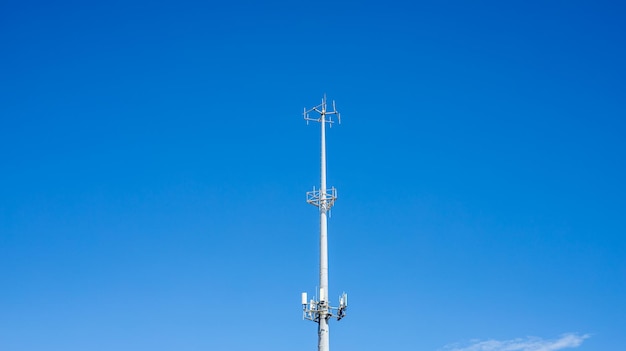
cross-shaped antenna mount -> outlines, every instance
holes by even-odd
[[[303,116],[307,123],[307,124],[311,121],[328,123],[331,128],[335,122],[332,116],[337,115],[337,122],[341,125],[341,120],[340,113],[336,110],[335,101],[332,101],[332,110],[330,111],[327,110],[327,102],[326,95],[324,95],[321,104],[309,109],[304,108]],[[315,112],[320,115],[316,118],[310,116],[310,112]]]

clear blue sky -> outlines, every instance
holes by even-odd
[[[328,132],[328,180],[340,193],[329,224],[331,298],[347,290],[351,303],[347,318],[330,326],[332,350],[487,350],[539,351],[568,349],[614,351],[626,349],[626,6],[617,1],[383,1],[337,2],[257,1],[199,2],[171,1],[41,2],[3,0],[0,10],[0,351],[315,350],[316,325],[301,319],[300,291],[314,292],[318,277],[318,210],[305,203],[305,192],[319,184],[319,125],[305,125],[300,112],[318,103],[325,92],[342,113],[342,124]]]

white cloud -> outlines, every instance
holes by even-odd
[[[587,334],[582,335],[571,333],[561,335],[559,338],[548,340],[536,337],[528,337],[502,341],[496,340],[473,340],[464,345],[458,344],[453,344],[445,346],[442,350],[445,351],[554,351],[569,348],[574,348],[580,346],[584,340],[591,336]]]

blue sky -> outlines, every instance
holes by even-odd
[[[330,297],[350,294],[348,318],[329,326],[333,350],[427,350],[472,351],[623,350],[626,346],[626,138],[626,41],[625,6],[617,2],[550,1],[302,2],[271,1],[183,2],[130,0],[97,3],[5,1],[0,5],[0,183],[0,349],[14,351],[49,350],[310,350],[316,347],[316,325],[301,320],[300,291],[314,292],[318,275],[318,211],[305,203],[305,192],[319,183],[319,126],[304,123],[301,109],[318,104],[323,94],[337,101],[343,123],[328,132],[328,180],[340,193],[329,223]]]

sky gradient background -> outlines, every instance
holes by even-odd
[[[305,191],[319,185],[319,125],[305,125],[301,109],[318,104],[323,94],[337,101],[343,124],[328,131],[328,184],[338,188],[339,197],[329,222],[330,296],[351,295],[347,318],[330,326],[332,350],[502,350],[539,351],[577,347],[580,351],[626,349],[626,38],[626,7],[616,1],[433,1],[289,2],[285,1],[175,2],[171,1],[43,2],[4,0],[0,12],[0,351],[186,350],[315,350],[317,325],[301,319],[300,291],[313,293],[318,282],[318,211],[305,203]]]

